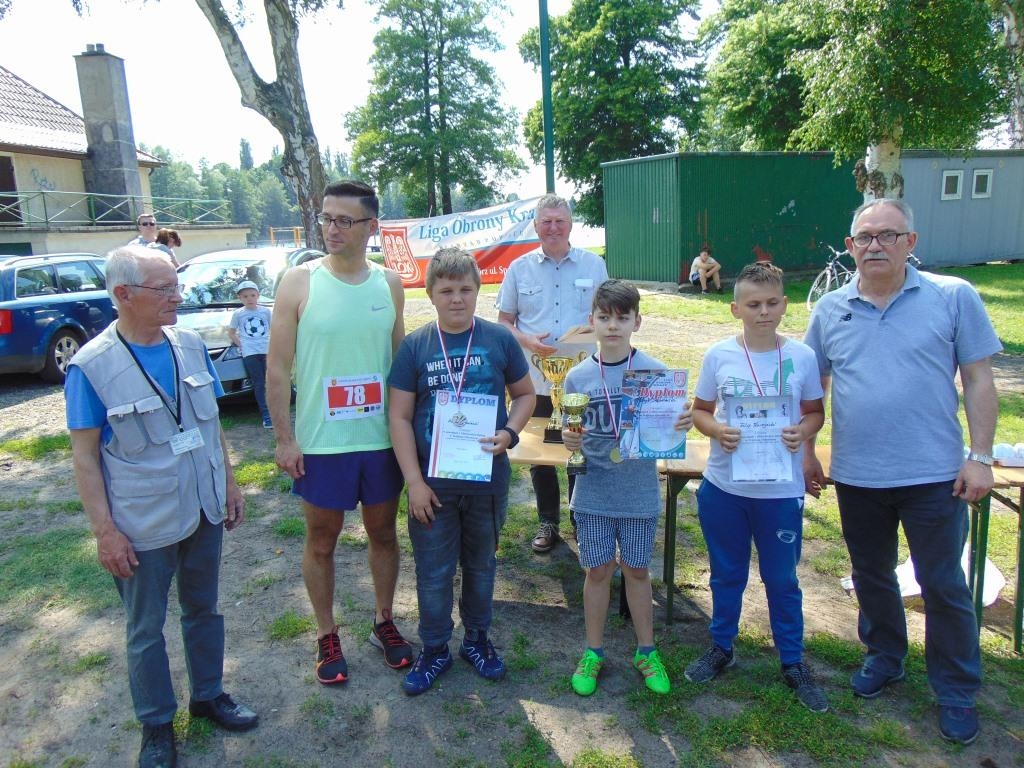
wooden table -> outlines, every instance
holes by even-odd
[[[1024,519],[1020,514],[1024,503],[1024,468],[1006,468],[996,466],[994,470],[995,486],[992,492],[971,505],[971,517],[968,583],[974,596],[976,614],[980,629],[983,613],[984,562],[987,556],[988,534],[991,500],[993,496],[1018,514],[1017,578],[1014,609],[1013,639],[1015,652],[1021,655],[1024,630]],[[675,560],[677,531],[678,497],[689,481],[701,479],[709,455],[710,443],[706,439],[687,440],[687,455],[685,459],[658,461],[658,469],[667,477],[663,579],[666,589],[666,624],[673,623]],[[547,418],[531,418],[516,448],[508,452],[513,463],[553,466],[564,466],[569,453],[562,444],[543,443],[543,433]],[[828,479],[830,460],[830,446],[817,446],[817,455]],[[1003,492],[1015,490],[1019,498],[1015,501]]]

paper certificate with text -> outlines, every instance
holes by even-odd
[[[628,370],[623,373],[620,419],[619,451],[623,459],[685,458],[686,442],[686,432],[675,430],[675,421],[686,408],[688,380],[688,372],[684,370],[665,369],[661,370]]]
[[[731,457],[732,482],[787,482],[793,480],[793,457],[781,440],[782,430],[793,423],[792,397],[767,396],[733,397],[728,396],[724,399],[728,426],[740,428],[740,439],[738,447]]]
[[[428,477],[489,482],[492,474],[493,455],[485,451],[479,440],[484,437],[491,437],[495,434],[498,406],[498,396],[463,392],[458,403],[450,390],[437,390],[435,394],[435,404],[433,429],[428,467]]]

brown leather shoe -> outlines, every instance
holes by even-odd
[[[560,539],[557,526],[551,523],[541,522],[538,532],[532,541],[532,548],[535,553],[547,553],[551,551]]]

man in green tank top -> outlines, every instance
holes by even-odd
[[[398,274],[366,260],[367,241],[377,231],[379,203],[374,190],[361,182],[347,181],[327,186],[319,219],[329,255],[320,260],[291,268],[283,277],[276,296],[267,368],[268,400],[276,441],[276,463],[294,479],[293,493],[301,498],[307,529],[303,560],[303,575],[318,626],[318,645],[315,668],[318,681],[325,685],[345,682],[349,678],[333,610],[335,583],[334,553],[346,511],[360,506],[369,543],[368,556],[374,587],[376,608],[370,642],[383,651],[386,664],[396,670],[412,663],[412,649],[393,623],[392,606],[400,566],[395,524],[402,477],[392,450],[387,424],[386,379],[394,353],[404,337],[404,293]],[[295,374],[296,411],[294,429],[289,412],[293,365]]]

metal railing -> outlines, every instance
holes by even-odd
[[[154,213],[161,226],[171,226],[183,224],[230,224],[232,211],[230,202],[226,200],[206,200],[141,196],[125,196],[78,192],[50,191],[0,192],[0,227],[13,227],[98,226],[134,224],[137,216],[142,212]]]

